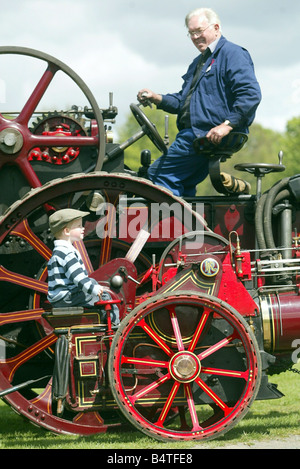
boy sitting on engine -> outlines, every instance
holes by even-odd
[[[66,209],[58,210],[49,217],[49,226],[51,231],[55,238],[52,256],[48,263],[48,300],[54,308],[61,307],[71,307],[73,306],[90,307],[100,300],[111,300],[111,296],[95,279],[89,278],[81,257],[80,252],[73,246],[73,242],[82,240],[84,236],[84,228],[82,225],[82,218],[90,213],[68,208]],[[112,305],[111,315],[111,319],[114,324],[119,324],[119,310],[116,305]]]

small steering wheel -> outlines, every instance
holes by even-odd
[[[156,127],[149,119],[137,104],[130,104],[130,108],[135,118],[141,127],[144,132],[150,139],[155,146],[164,154],[166,154],[168,149],[159,133],[158,132]]]

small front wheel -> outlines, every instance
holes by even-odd
[[[246,414],[259,389],[261,373],[261,366],[258,346],[250,327],[240,314],[223,301],[209,295],[185,291],[177,291],[154,296],[137,307],[123,320],[113,342],[109,360],[110,385],[115,399],[122,412],[133,425],[146,434],[159,440],[206,440],[215,438],[226,432]]]

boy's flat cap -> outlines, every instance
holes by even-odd
[[[51,231],[53,235],[58,232],[62,230],[67,224],[77,219],[81,218],[90,214],[89,212],[85,212],[75,209],[68,208],[66,209],[61,209],[50,215],[49,220],[49,226]]]

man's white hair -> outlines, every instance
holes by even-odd
[[[209,8],[199,8],[195,9],[186,15],[185,22],[186,27],[188,27],[188,24],[191,18],[195,16],[201,17],[204,16],[210,24],[217,24],[219,25],[220,33],[221,31],[221,24],[219,16],[211,9]]]

